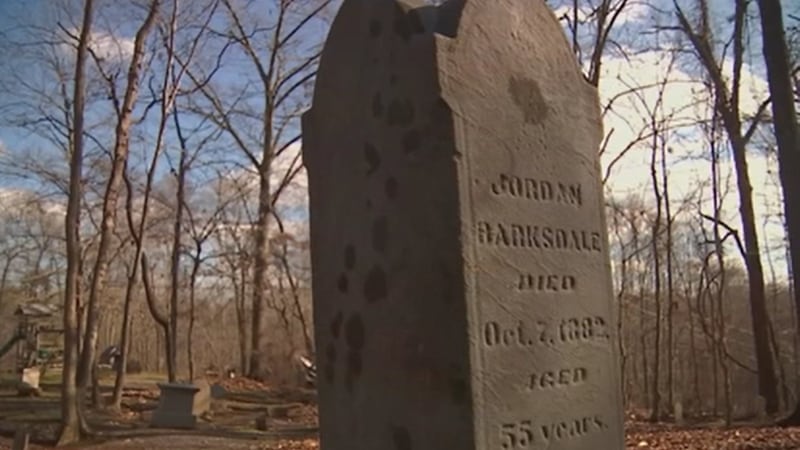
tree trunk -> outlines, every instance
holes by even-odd
[[[61,426],[57,445],[69,445],[80,440],[80,421],[77,397],[77,385],[78,353],[80,334],[80,328],[78,308],[81,279],[80,210],[81,206],[85,92],[86,88],[85,69],[93,12],[93,0],[84,0],[83,20],[76,55],[73,103],[73,128],[71,138],[71,147],[69,192],[65,224],[67,267],[63,313],[64,343],[61,401]]]
[[[267,372],[263,350],[263,326],[265,299],[267,284],[267,275],[269,252],[269,219],[272,214],[272,201],[269,180],[269,164],[261,164],[265,171],[260,174],[258,217],[255,233],[254,268],[253,283],[253,298],[251,328],[250,368],[249,375],[255,379],[265,379]],[[271,158],[270,154],[264,154],[265,162],[268,158],[271,165]]]
[[[788,234],[790,253],[790,265],[795,271],[800,265],[800,179],[795,172],[800,168],[800,134],[798,128],[789,63],[790,59],[784,32],[782,8],[779,0],[758,0],[762,29],[763,52],[767,68],[767,76],[772,102],[773,124],[775,132],[778,150],[779,174],[784,196],[784,212]],[[800,316],[800,277],[792,277],[793,283],[792,289],[796,305],[796,313]],[[800,401],[791,416],[780,424],[795,426],[800,425]]]
[[[671,411],[675,405],[674,390],[674,333],[673,329],[674,303],[673,256],[672,215],[670,203],[669,189],[666,157],[667,153],[666,148],[666,143],[661,142],[661,162],[662,180],[664,211],[666,224],[666,273],[667,303],[667,375],[668,403]]]
[[[745,261],[748,277],[750,304],[758,370],[759,393],[766,399],[766,409],[768,413],[776,413],[778,408],[778,398],[773,357],[769,340],[768,326],[769,322],[765,292],[764,278],[755,223],[755,215],[752,200],[752,187],[749,177],[744,144],[735,132],[730,136],[736,172],[745,249]]]
[[[127,84],[124,99],[120,109],[115,132],[116,135],[112,166],[104,197],[100,234],[100,241],[97,249],[87,309],[87,319],[80,364],[78,371],[78,390],[83,392],[88,384],[95,359],[98,335],[99,321],[98,299],[104,291],[109,261],[108,251],[116,228],[117,206],[119,192],[128,155],[133,110],[138,94],[140,73],[144,56],[144,47],[146,38],[155,21],[159,7],[159,0],[153,0],[150,5],[146,19],[137,32],[134,42],[134,50],[127,76]]]
[[[740,250],[744,259],[748,278],[750,307],[758,372],[759,393],[766,401],[766,410],[770,413],[776,412],[778,407],[778,398],[774,362],[769,342],[768,323],[768,313],[766,308],[764,278],[756,229],[752,196],[752,187],[748,171],[746,148],[749,137],[743,133],[739,107],[739,97],[741,70],[743,62],[746,7],[746,0],[735,0],[736,12],[734,16],[733,49],[733,77],[731,88],[729,88],[713,53],[708,26],[708,10],[706,0],[700,0],[701,12],[703,16],[703,29],[699,34],[694,31],[680,8],[677,8],[678,19],[682,28],[691,42],[698,57],[712,82],[715,100],[715,108],[720,114],[733,155],[740,206],[740,213],[744,243]]]
[[[178,317],[179,276],[182,232],[183,216],[185,201],[185,185],[187,166],[187,150],[183,144],[181,147],[177,175],[176,210],[173,225],[173,241],[171,259],[171,279],[169,321],[169,348],[167,352],[168,366],[168,378],[170,382],[176,382]]]
[[[653,191],[656,201],[656,216],[652,226],[651,249],[654,267],[653,273],[654,277],[655,326],[655,336],[653,366],[653,375],[652,394],[653,404],[651,412],[651,420],[657,423],[661,418],[661,402],[660,379],[661,369],[660,365],[661,357],[662,308],[661,295],[661,261],[659,248],[662,214],[662,198],[658,181],[656,164],[659,135],[656,124],[652,122],[653,136],[650,167]]]
[[[163,330],[165,344],[164,346],[168,373],[175,374],[175,368],[172,364],[173,360],[168,357],[173,351],[171,346],[172,340],[170,335],[170,331],[169,317],[157,308],[156,295],[153,288],[150,275],[150,271],[146,253],[142,253],[141,266],[141,276],[144,286],[146,302],[151,315],[156,322]],[[160,358],[158,358],[157,370],[161,371]],[[161,337],[157,335],[157,340]],[[157,348],[162,347],[157,344]]]
[[[201,258],[202,250],[201,244],[198,240],[196,243],[195,253],[193,257],[193,264],[190,276],[189,296],[190,306],[189,320],[187,334],[187,354],[189,373],[189,380],[194,380],[195,375],[193,345],[193,334],[195,322],[196,292],[196,282],[202,260]]]

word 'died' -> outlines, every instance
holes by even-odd
[[[577,280],[575,276],[569,275],[550,274],[546,275],[520,274],[515,287],[519,291],[550,292],[570,292],[574,291],[577,285]]]
[[[493,195],[517,198],[522,198],[535,201],[565,204],[576,206],[581,206],[583,202],[581,185],[576,183],[567,184],[559,182],[553,182],[528,178],[524,178],[513,175],[505,174],[500,174],[499,179],[491,184],[491,191]]]
[[[526,248],[544,250],[590,252],[597,253],[602,252],[602,235],[598,232],[583,230],[554,228],[554,227],[523,224],[516,224],[492,223],[480,221],[477,224],[478,241],[480,244],[508,248]]]

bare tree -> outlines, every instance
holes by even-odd
[[[128,158],[133,108],[138,96],[140,78],[145,51],[145,42],[155,22],[160,5],[159,0],[152,0],[146,18],[137,31],[134,42],[134,49],[127,75],[127,83],[123,99],[120,102],[114,87],[113,76],[105,75],[110,87],[109,92],[117,116],[116,137],[113,153],[112,166],[104,196],[100,238],[94,264],[87,308],[85,330],[78,376],[79,396],[87,386],[93,371],[96,354],[99,323],[99,299],[103,292],[105,285],[109,261],[108,251],[114,234],[118,209],[117,204],[125,166]]]
[[[779,0],[758,0],[757,4],[760,10],[764,57],[766,62],[773,117],[773,124],[777,141],[780,178],[784,196],[784,211],[790,247],[790,264],[796,271],[800,264],[800,177],[795,173],[800,167],[800,134],[793,96],[792,81],[790,71],[790,56],[784,33],[782,8]],[[793,289],[796,305],[796,312],[800,321],[800,277],[794,276],[793,281]],[[782,423],[795,426],[800,425],[800,401],[790,418]]]
[[[270,1],[275,14],[268,24],[261,23],[262,17],[250,14],[234,0],[223,0],[230,28],[216,33],[230,42],[250,64],[258,76],[233,95],[223,93],[211,84],[201,82],[204,77],[193,75],[193,79],[204,95],[206,105],[198,105],[196,112],[204,115],[228,135],[257,175],[258,185],[258,211],[254,229],[252,312],[251,318],[249,372],[254,378],[263,378],[268,373],[262,351],[265,345],[264,334],[265,297],[268,292],[269,238],[274,202],[280,191],[272,188],[273,177],[284,180],[289,173],[296,173],[296,166],[282,174],[275,173],[274,160],[290,150],[301,137],[296,131],[297,118],[307,103],[308,88],[313,79],[320,54],[321,42],[313,42],[309,40],[315,26],[325,20],[333,0],[287,1]]]
[[[747,154],[747,145],[759,121],[758,116],[748,130],[744,130],[740,107],[740,89],[744,50],[744,34],[747,4],[746,0],[736,0],[732,41],[733,45],[733,78],[730,86],[726,83],[721,67],[714,53],[708,21],[708,5],[706,0],[697,0],[700,13],[699,27],[695,28],[677,3],[675,7],[680,29],[688,37],[698,60],[704,68],[713,86],[716,109],[719,113],[729,141],[736,169],[744,245],[743,257],[747,269],[755,350],[758,362],[759,392],[765,399],[768,412],[775,413],[779,407],[774,362],[768,333],[769,321],[765,295],[764,275],[760,255],[752,195],[752,185],[748,171]]]
[[[76,55],[73,101],[73,130],[70,140],[72,144],[71,153],[69,191],[65,228],[67,252],[67,270],[63,317],[64,333],[64,357],[62,374],[61,425],[58,443],[64,445],[76,442],[80,439],[80,413],[78,405],[78,393],[77,384],[79,336],[78,313],[81,257],[80,238],[80,207],[82,191],[83,139],[85,80],[85,69],[93,15],[93,0],[84,0],[83,20]]]

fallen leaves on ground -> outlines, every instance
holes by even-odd
[[[233,378],[222,378],[217,382],[227,391],[231,392],[254,391],[268,392],[274,387],[269,384],[245,377],[237,377]]]
[[[626,434],[626,449],[649,450],[781,450],[800,449],[800,428],[786,429],[770,427],[745,427],[728,429],[720,428],[686,429],[669,428],[662,426],[643,427],[638,425],[631,428]]]
[[[626,450],[783,450],[800,449],[800,428],[794,429],[742,427],[730,429],[716,428],[694,429],[680,429],[659,425],[646,425],[636,424],[629,429],[626,438]],[[179,435],[154,438],[139,438],[107,443],[90,447],[99,450],[138,450],[151,449],[192,450],[216,448],[251,450],[319,450],[319,444],[317,439],[286,440],[263,442],[235,439],[213,438]],[[0,438],[0,450],[11,450],[11,440]],[[37,446],[31,446],[31,450],[44,448]]]

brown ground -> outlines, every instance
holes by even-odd
[[[637,426],[627,434],[625,449],[658,450],[779,450],[800,449],[800,430],[787,430],[771,428],[737,428],[728,430],[718,429],[675,430],[658,427],[647,427]],[[110,450],[148,450],[152,449],[193,450],[227,449],[236,450],[319,450],[317,439],[266,441],[259,441],[236,439],[175,435],[177,436],[135,438],[86,446],[87,449]],[[10,450],[11,440],[0,438],[0,450]],[[29,450],[42,450],[46,447],[32,445]]]
[[[106,436],[84,444],[80,448],[104,450],[139,450],[158,449],[181,450],[220,449],[245,450],[319,450],[315,429],[317,423],[313,395],[307,391],[282,389],[243,379],[222,381],[228,393],[224,398],[213,401],[211,413],[203,418],[195,431],[179,434],[169,430],[155,430],[148,427],[149,418],[157,403],[158,392],[152,380],[133,380],[131,388],[127,389],[122,414],[96,413],[90,416],[90,422]],[[728,429],[717,425],[691,428],[678,428],[673,425],[649,423],[631,420],[627,425],[626,450],[777,450],[800,449],[800,429],[784,429],[768,427],[739,426]],[[0,388],[0,450],[11,450],[13,430],[22,425],[32,427],[34,442],[45,443],[54,439],[59,415],[57,388],[46,386],[44,396],[35,399],[18,398],[13,391]],[[266,404],[296,404],[289,417],[282,419],[270,419],[268,432],[260,432],[255,429],[255,419],[264,414]],[[50,447],[32,444],[28,450],[42,450]]]

